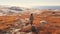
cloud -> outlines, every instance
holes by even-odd
[[[6,0],[0,0],[0,4],[2,5],[6,5],[15,6],[26,7],[39,6],[49,6],[58,5],[59,7],[60,3],[59,1],[60,1],[60,0],[9,0],[5,1]],[[8,1],[9,1],[9,2],[8,3]]]

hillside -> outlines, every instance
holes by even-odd
[[[26,23],[30,23],[30,15],[31,15],[31,13],[33,13],[33,18],[35,19],[33,20],[33,25],[35,25],[35,28],[37,28],[37,30],[39,34],[60,34],[60,11],[57,10],[56,12],[55,10],[40,10],[38,9],[38,10],[37,9],[35,10],[35,9],[30,9],[28,10],[26,9],[26,10],[22,10],[20,11],[20,9],[18,8],[18,11],[16,10],[17,8],[16,7],[11,9],[11,8],[7,8],[7,7],[0,8],[0,32],[1,34],[5,34],[8,33],[8,34],[20,33],[20,30],[25,34],[26,33],[26,31],[30,31],[29,33],[31,34],[30,28],[31,29],[31,25],[30,24],[26,26]],[[5,33],[5,32],[7,32]],[[16,9],[15,8],[16,8]],[[11,31],[12,31],[12,32]],[[3,33],[4,32],[4,33]]]

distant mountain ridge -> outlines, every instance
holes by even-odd
[[[7,15],[15,15],[16,14],[17,15],[21,13],[22,12],[23,12],[29,8],[20,7],[12,6],[1,6],[0,4],[0,16]]]
[[[37,9],[60,9],[60,6],[35,6],[32,8]]]

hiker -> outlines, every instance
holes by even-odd
[[[34,20],[33,14],[31,14],[30,17],[30,24],[32,25],[33,24],[33,20]]]

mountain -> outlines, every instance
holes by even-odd
[[[0,4],[0,16],[5,15],[9,15],[20,14],[22,12],[23,12],[29,8],[20,7],[12,6],[1,6]]]
[[[37,9],[60,9],[60,6],[35,6],[32,8]]]
[[[24,10],[20,8],[22,7],[10,7],[9,9],[18,11],[22,11]]]

